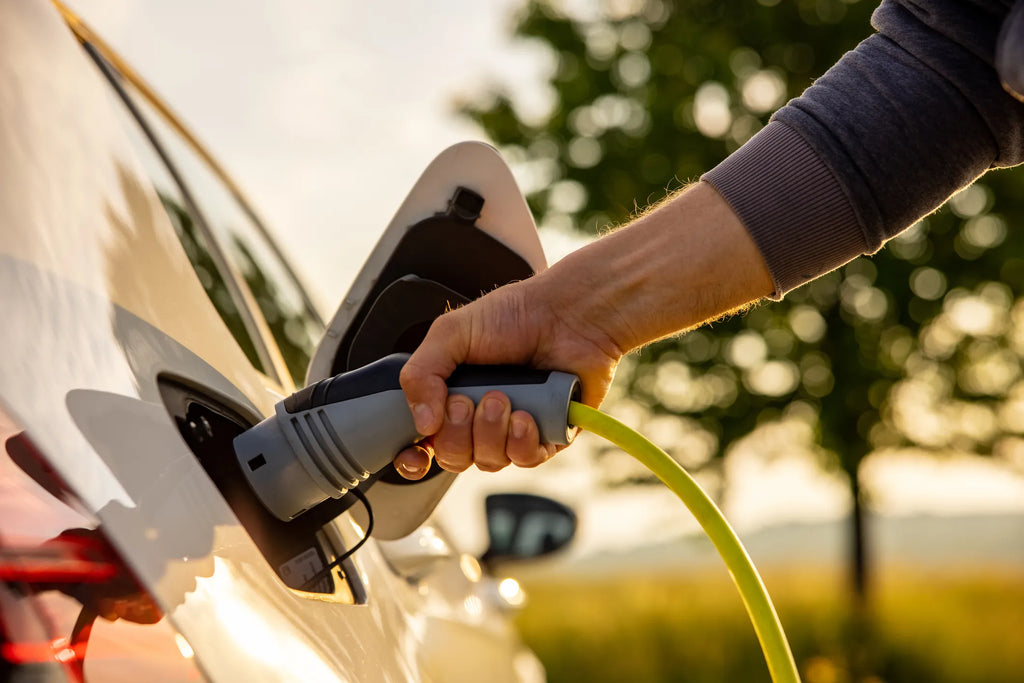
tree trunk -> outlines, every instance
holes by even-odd
[[[859,473],[856,468],[850,475],[851,492],[853,498],[850,555],[851,584],[856,609],[861,610],[865,607],[869,596],[870,581],[869,570],[869,559],[867,546],[866,513],[863,503],[863,494],[859,480]]]
[[[857,681],[875,679],[878,668],[878,649],[874,642],[869,600],[872,588],[871,560],[868,544],[867,517],[868,513],[864,504],[865,494],[860,485],[858,467],[854,467],[854,471],[850,478],[853,500],[850,545],[850,581],[852,596],[850,629],[846,647],[851,679]]]

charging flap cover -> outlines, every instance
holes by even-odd
[[[396,351],[411,351],[418,345],[433,319],[448,309],[474,299],[496,287],[546,269],[546,263],[533,218],[508,166],[493,147],[479,142],[463,142],[444,150],[424,171],[389,224],[339,306],[315,352],[307,374],[307,384],[359,367]],[[363,485],[375,517],[373,536],[386,540],[407,536],[426,520],[456,477],[434,466],[425,479],[413,483],[403,479],[390,468],[375,476],[371,486]]]

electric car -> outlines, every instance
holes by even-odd
[[[264,417],[298,387],[415,346],[436,314],[502,284],[546,267],[531,216],[507,168],[490,147],[471,142],[447,150],[426,170],[394,217],[332,319],[324,322],[237,187],[139,77],[66,8],[46,0],[0,0],[0,498],[0,681],[542,681],[543,669],[512,628],[509,611],[523,599],[513,582],[500,584],[485,571],[494,562],[543,554],[568,542],[576,524],[571,511],[545,499],[507,494],[486,501],[491,547],[481,560],[463,553],[430,515],[455,476],[438,470],[419,482],[407,482],[385,470],[360,486],[365,498],[330,498],[286,523],[264,509],[242,475],[232,447],[233,438]]]

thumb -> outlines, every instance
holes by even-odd
[[[434,321],[423,341],[406,363],[400,374],[400,383],[404,392],[418,432],[425,436],[434,434],[442,427],[444,416],[444,407],[447,395],[446,381],[457,366],[465,360],[469,344],[469,331],[457,310],[445,314]]]

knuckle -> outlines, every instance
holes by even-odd
[[[446,434],[435,437],[435,447],[439,453],[441,458],[454,462],[468,460],[472,457],[472,446],[466,438],[461,438],[457,435]]]
[[[445,470],[450,472],[457,473],[463,472],[469,468],[470,464],[459,459],[444,457],[439,457],[435,456],[435,460],[440,467]]]
[[[432,323],[430,327],[430,331],[445,337],[450,336],[451,332],[459,326],[454,311],[449,311],[437,317]]]
[[[542,447],[536,447],[531,450],[518,452],[514,456],[510,454],[513,463],[520,467],[527,468],[531,468],[536,467],[545,462],[549,456],[546,450]]]
[[[456,341],[461,338],[463,330],[457,311],[450,311],[434,319],[429,328],[424,341],[429,342],[444,348],[448,348]]]
[[[474,455],[478,460],[491,461],[501,461],[505,456],[505,438],[501,433],[489,432],[485,432],[475,434],[474,443]]]
[[[418,389],[423,382],[426,374],[423,369],[410,360],[401,369],[399,375],[399,382],[403,389],[407,391]]]

